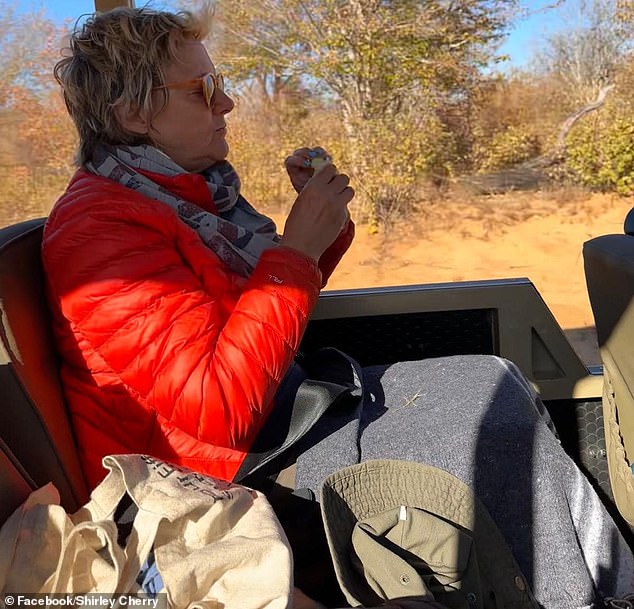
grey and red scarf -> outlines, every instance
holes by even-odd
[[[226,264],[234,271],[246,278],[250,275],[264,250],[277,246],[279,239],[274,222],[254,209],[240,194],[240,180],[232,165],[226,161],[214,164],[202,173],[219,214],[215,215],[175,195],[138,171],[143,170],[168,176],[175,176],[187,172],[158,149],[149,145],[131,146],[118,146],[100,145],[95,151],[92,161],[85,166],[92,173],[117,182],[146,196],[166,204],[176,211],[180,219],[195,230],[205,244]]]

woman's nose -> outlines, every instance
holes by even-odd
[[[235,105],[233,99],[227,95],[224,91],[217,90],[214,97],[215,97],[214,102],[212,106],[212,112],[215,114],[226,114],[232,111]]]

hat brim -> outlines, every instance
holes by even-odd
[[[390,460],[373,460],[345,468],[330,475],[323,483],[321,494],[321,507],[325,530],[339,584],[348,602],[353,606],[379,604],[387,599],[378,598],[359,575],[350,558],[352,533],[356,523],[399,506],[422,509],[435,515],[470,533],[474,540],[481,563],[493,568],[502,590],[506,590],[513,597],[525,591],[532,600],[523,578],[518,579],[519,569],[504,539],[487,511],[469,487],[456,477],[441,469],[421,463]]]

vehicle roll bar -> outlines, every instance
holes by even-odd
[[[125,7],[134,8],[135,4],[134,0],[95,0],[94,4],[96,12],[104,12],[112,9],[118,7]]]

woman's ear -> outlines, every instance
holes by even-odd
[[[115,115],[120,126],[127,131],[139,135],[147,135],[150,127],[150,123],[144,110],[135,106],[128,104],[121,104],[114,108]]]

